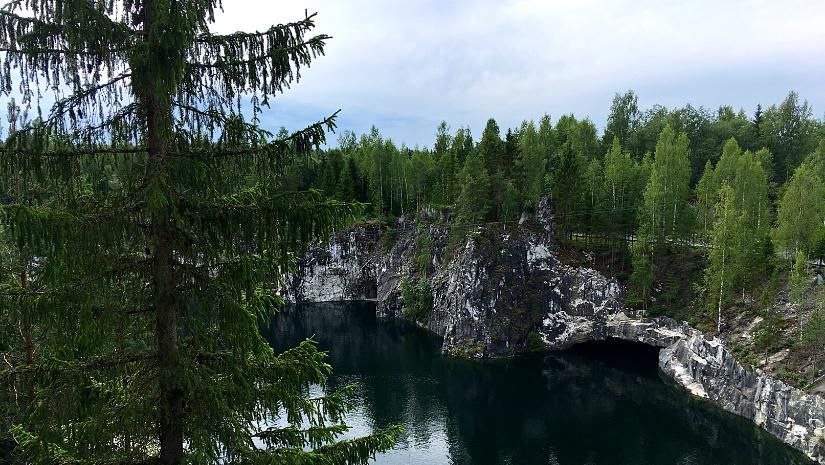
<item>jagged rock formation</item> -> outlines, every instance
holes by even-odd
[[[814,394],[808,394],[760,371],[743,367],[726,347],[722,341],[716,338],[709,340],[700,332],[693,330],[685,337],[660,351],[659,366],[664,374],[696,396],[708,399],[728,411],[749,419],[789,445],[802,451],[812,459],[820,463],[825,463],[825,398]]]
[[[718,339],[709,340],[685,323],[666,318],[639,318],[627,315],[622,305],[620,284],[589,268],[568,266],[559,261],[553,235],[552,211],[546,201],[539,204],[532,220],[523,217],[520,226],[479,228],[448,252],[448,219],[440,218],[417,225],[408,220],[399,220],[391,246],[376,225],[362,225],[333,237],[326,246],[314,248],[299,263],[284,293],[289,302],[375,299],[381,316],[405,318],[400,286],[403,276],[429,280],[434,303],[427,319],[417,322],[443,338],[443,353],[469,357],[502,357],[539,349],[563,349],[582,342],[612,338],[634,341],[662,348],[659,365],[663,374],[691,393],[715,403],[726,410],[749,419],[818,462],[825,463],[825,398],[809,395],[755,369],[744,368]],[[430,266],[422,271],[417,263],[421,254],[417,242],[424,235],[428,235]]]

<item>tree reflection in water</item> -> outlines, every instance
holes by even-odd
[[[333,388],[353,383],[356,387],[356,408],[347,422],[355,426],[353,435],[393,424],[404,424],[407,433],[397,449],[378,458],[378,464],[439,463],[468,464],[567,464],[619,465],[664,464],[707,465],[810,464],[804,457],[744,419],[728,414],[662,381],[656,368],[657,350],[638,344],[619,342],[588,343],[565,352],[526,355],[511,360],[471,361],[441,357],[439,339],[407,322],[376,319],[372,303],[337,303],[293,306],[276,316],[263,333],[279,352],[312,335],[327,352],[335,373],[328,384]]]

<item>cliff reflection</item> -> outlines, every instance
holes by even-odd
[[[443,358],[440,353],[440,340],[408,323],[376,319],[373,305],[364,303],[302,305],[291,307],[275,317],[263,333],[278,352],[312,335],[328,353],[335,372],[330,387],[355,383],[357,408],[351,423],[363,425],[364,431],[400,423],[407,429],[399,449],[379,457],[376,463],[531,464],[724,464],[733,465],[808,464],[805,458],[745,420],[725,413],[661,381],[656,368],[656,351],[640,345],[608,342],[587,345],[562,353],[536,354],[511,360],[478,362]]]

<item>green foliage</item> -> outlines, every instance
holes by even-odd
[[[600,160],[596,159],[591,159],[587,166],[584,177],[586,189],[585,196],[585,209],[587,217],[583,225],[589,233],[596,233],[603,230],[602,222],[604,214],[603,203],[603,182],[604,171]]]
[[[698,207],[702,222],[713,221],[713,228],[708,237],[710,244],[710,263],[705,276],[705,284],[708,289],[719,289],[718,294],[715,290],[707,295],[709,305],[721,307],[729,297],[723,289],[740,289],[744,301],[747,288],[754,287],[757,282],[766,278],[770,261],[768,255],[770,248],[769,234],[770,216],[767,174],[762,166],[760,157],[749,151],[743,153],[734,139],[730,139],[725,145],[722,156],[715,170],[708,165],[697,187]],[[718,199],[718,203],[712,207],[708,206],[709,196]]]
[[[457,221],[464,224],[476,224],[487,219],[491,205],[491,184],[490,177],[481,156],[477,153],[470,153],[467,158],[461,173],[462,190],[457,199],[456,209]]]
[[[630,280],[633,286],[632,289],[638,300],[641,301],[643,308],[646,308],[650,298],[654,277],[653,264],[651,258],[651,246],[644,238],[640,238],[632,247],[632,272]]]
[[[803,330],[801,342],[813,356],[812,375],[811,373],[812,382],[815,381],[818,374],[818,370],[822,368],[821,363],[825,355],[825,307],[821,303],[809,316]]]
[[[825,183],[815,175],[807,164],[802,164],[794,173],[787,186],[778,206],[776,226],[773,232],[775,242],[781,252],[788,256],[792,256],[800,251],[810,254],[815,250],[823,234],[825,213]]]
[[[330,367],[312,340],[277,355],[258,331],[282,302],[273,290],[281,288],[284,272],[294,265],[294,254],[358,214],[361,207],[328,199],[339,188],[339,154],[328,158],[319,181],[329,190],[290,191],[283,175],[294,159],[307,158],[335,126],[335,115],[294,133],[275,136],[254,124],[269,100],[297,81],[300,72],[324,51],[328,35],[314,35],[314,16],[254,33],[213,34],[210,29],[218,2],[207,0],[180,2],[15,1],[0,7],[0,95],[23,94],[22,106],[34,106],[38,120],[16,122],[17,128],[0,147],[0,191],[10,198],[0,208],[2,250],[10,249],[17,261],[3,253],[0,301],[1,320],[24,337],[9,338],[0,330],[3,364],[0,373],[0,410],[12,425],[6,428],[25,464],[155,463],[165,465],[224,463],[364,463],[393,444],[399,429],[391,428],[363,438],[340,441],[349,392],[325,389]],[[310,385],[323,388],[320,398],[308,398]],[[39,108],[40,102],[54,102],[50,109]]]
[[[703,173],[696,187],[696,197],[697,225],[701,228],[699,238],[706,241],[710,239],[710,231],[714,221],[714,208],[718,195],[719,187],[716,182],[716,177],[713,165],[709,159],[706,163]]]
[[[737,236],[741,233],[738,213],[734,205],[735,193],[728,183],[724,181],[719,194],[719,199],[715,208],[717,216],[712,235],[712,247],[709,255],[709,265],[706,270],[705,281],[709,290],[708,296],[710,306],[717,306],[717,332],[721,332],[722,318],[722,308],[728,297],[728,292],[731,286],[731,282],[735,282],[741,272],[734,255]]]
[[[423,223],[419,225],[419,229],[416,238],[416,250],[413,262],[418,272],[423,274],[426,277],[430,270],[432,258],[432,245],[428,229]]]
[[[519,136],[519,155],[516,161],[516,166],[520,174],[521,195],[523,199],[523,208],[532,209],[539,201],[544,189],[544,179],[546,171],[548,146],[548,141],[539,134],[533,121],[523,123]]]
[[[803,297],[810,288],[812,275],[810,267],[808,263],[808,257],[802,251],[798,251],[795,257],[789,278],[789,284],[791,301],[798,305],[801,303]]]
[[[638,97],[631,89],[624,94],[620,94],[616,93],[611,104],[610,111],[604,133],[603,141],[605,145],[612,143],[617,143],[621,146],[628,146],[631,136],[637,129],[640,123],[640,116],[638,106]]]
[[[776,349],[781,341],[781,327],[782,319],[780,314],[772,309],[768,309],[763,313],[762,320],[753,328],[752,335],[755,349],[763,353],[765,358],[764,362],[768,364],[768,354],[772,351]]]
[[[402,313],[421,323],[426,323],[433,306],[432,287],[427,279],[421,279],[416,282],[414,282],[407,277],[404,277],[401,282],[401,289],[403,304]]]
[[[483,163],[484,169],[490,174],[498,172],[503,164],[505,157],[505,148],[504,141],[501,140],[499,127],[495,120],[491,118],[487,122],[480,141],[477,148],[477,151]]]
[[[598,229],[607,233],[610,243],[611,259],[612,263],[617,247],[616,242],[625,238],[637,228],[637,212],[639,207],[643,185],[641,166],[631,156],[629,152],[623,151],[617,136],[612,143],[604,158],[603,184],[601,188],[602,193],[601,222]]]
[[[354,161],[349,156],[343,161],[340,173],[338,177],[338,184],[336,190],[336,198],[343,201],[352,202],[358,200],[357,191],[357,179],[358,177]]]
[[[418,210],[423,206],[430,203],[433,198],[432,194],[435,188],[433,171],[435,170],[435,163],[432,156],[428,153],[420,151],[413,152],[410,164],[409,175],[403,175],[409,178],[412,186],[412,191],[410,194],[414,197],[415,201],[416,210]]]
[[[651,173],[643,196],[644,202],[641,212],[640,234],[647,235],[660,246],[667,240],[676,241],[684,237],[690,224],[688,204],[690,175],[688,139],[684,133],[677,136],[670,126],[665,126],[657,143]]]
[[[517,221],[521,212],[523,204],[519,190],[515,185],[513,181],[507,180],[505,184],[504,196],[501,207],[500,219],[504,221]]]
[[[386,254],[391,250],[397,239],[397,231],[394,227],[394,225],[390,224],[383,228],[381,235],[381,248]]]
[[[539,333],[535,330],[531,330],[528,334],[526,340],[526,344],[527,350],[536,352],[544,350],[546,348],[543,340]]]
[[[784,101],[779,106],[772,106],[766,110],[759,125],[760,141],[761,145],[768,148],[775,158],[776,164],[776,181],[782,183],[789,179],[805,157],[809,155],[817,147],[816,132],[816,125],[812,118],[812,111],[806,100],[801,103],[797,92],[790,92]]]
[[[553,170],[549,176],[550,192],[555,207],[557,226],[563,237],[567,236],[573,233],[581,223],[581,219],[578,214],[580,208],[583,204],[583,193],[580,187],[584,182],[584,160],[581,154],[573,148],[573,144],[568,140],[561,147],[556,156],[556,163]]]

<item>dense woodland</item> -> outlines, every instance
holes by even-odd
[[[453,229],[466,234],[467,228],[493,223],[514,223],[544,196],[552,199],[560,242],[609,250],[611,271],[631,285],[630,304],[667,314],[681,297],[697,288],[700,302],[686,318],[717,332],[725,331],[725,309],[736,304],[766,312],[779,290],[778,281],[790,280],[794,300],[801,301],[813,276],[812,266],[825,260],[825,122],[814,117],[810,106],[793,91],[780,103],[763,108],[760,104],[752,115],[724,105],[714,112],[689,106],[672,110],[658,105],[644,111],[638,108],[637,97],[632,91],[615,96],[602,134],[592,121],[565,114],[553,123],[549,115],[504,131],[490,118],[476,143],[468,127],[451,131],[445,121],[438,126],[432,149],[396,145],[373,127],[369,134],[342,133],[337,147],[321,151],[292,165],[282,188],[289,190],[317,189],[331,199],[368,204],[366,216],[386,220],[399,215],[413,215],[427,205],[452,210]],[[808,320],[808,351],[823,349],[821,308],[816,308]],[[693,283],[673,261],[705,262],[703,273]],[[765,315],[762,345],[779,344],[767,336],[779,316]],[[654,302],[652,291],[658,280],[666,299]]]
[[[640,307],[656,307],[653,292],[672,257],[698,249],[707,264],[700,281],[702,305],[695,318],[725,332],[724,309],[737,302],[753,302],[758,290],[771,297],[787,278],[791,298],[801,303],[810,293],[811,263],[825,256],[825,126],[793,92],[780,104],[747,115],[724,106],[714,113],[695,108],[639,110],[635,94],[616,95],[603,135],[591,121],[564,115],[553,123],[549,116],[503,132],[491,118],[477,142],[468,128],[438,127],[432,150],[399,147],[375,130],[360,137],[344,132],[336,149],[319,150],[335,125],[335,114],[296,132],[273,134],[256,124],[272,99],[296,83],[313,60],[322,56],[329,36],[315,33],[314,14],[261,31],[220,35],[209,30],[222,3],[215,0],[20,0],[0,7],[0,96],[9,109],[0,154],[0,463],[49,465],[124,464],[361,464],[394,445],[400,430],[394,426],[365,437],[343,439],[349,389],[310,395],[310,386],[324,386],[331,369],[312,340],[277,355],[260,333],[283,302],[276,291],[304,248],[357,218],[389,219],[434,205],[451,211],[456,239],[485,224],[514,222],[544,196],[553,200],[561,242],[606,247],[615,255]],[[798,346],[815,352],[825,342],[825,319],[820,308],[799,319]],[[777,316],[766,314],[758,341],[767,349],[776,345]],[[427,288],[407,283],[404,292],[428,295]]]

